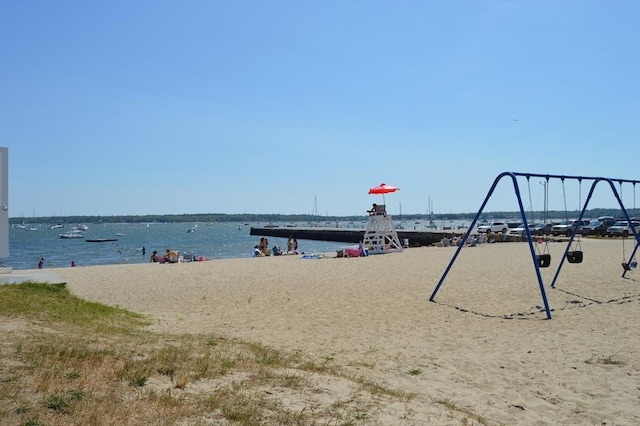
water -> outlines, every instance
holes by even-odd
[[[56,267],[69,267],[72,260],[79,266],[115,264],[127,264],[148,262],[152,251],[156,249],[161,256],[168,249],[213,259],[244,258],[251,257],[252,249],[259,241],[260,237],[249,235],[250,224],[226,222],[209,224],[177,223],[128,224],[124,223],[89,224],[84,238],[72,239],[60,239],[60,234],[71,229],[70,224],[61,229],[49,229],[48,225],[37,226],[38,230],[10,228],[9,233],[10,257],[0,260],[0,263],[15,269],[36,269],[40,257],[45,257],[45,268]],[[307,253],[330,253],[345,247],[345,243],[299,240],[299,251]],[[287,238],[269,237],[269,248],[276,244],[286,250]],[[84,240],[98,238],[115,238],[119,241],[107,242],[88,242]],[[191,228],[196,227],[196,232],[186,232]],[[146,254],[142,256],[142,247],[146,247]],[[264,224],[253,224],[253,226],[264,226]]]
[[[37,230],[22,229],[13,226],[9,230],[10,257],[0,260],[0,265],[6,265],[18,269],[36,269],[40,257],[45,257],[45,268],[70,266],[72,260],[79,266],[140,263],[148,262],[154,249],[162,256],[167,249],[179,251],[181,255],[187,253],[212,259],[247,258],[252,256],[252,249],[259,241],[260,237],[249,235],[250,227],[264,227],[267,223],[255,223],[249,224],[234,222],[208,223],[183,223],[129,223],[85,224],[88,228],[83,239],[60,239],[59,234],[70,231],[73,226],[68,224],[61,229],[49,229],[49,224],[36,226]],[[413,221],[394,218],[395,225],[407,230],[450,229],[466,229],[470,222],[444,220],[431,224],[427,220]],[[299,251],[307,253],[330,253],[349,245],[345,243],[304,240],[299,240]],[[342,222],[317,222],[314,226],[365,229],[366,220]],[[269,248],[276,244],[286,250],[287,238],[269,237]],[[117,238],[119,241],[94,243],[84,239]],[[306,227],[308,223],[291,223],[277,223],[281,227],[293,226]],[[146,247],[146,254],[142,255],[142,247]],[[186,232],[194,227],[196,232]]]

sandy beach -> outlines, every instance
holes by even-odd
[[[463,249],[433,302],[428,299],[456,249],[439,247],[411,248],[403,252],[359,258],[334,258],[332,253],[321,259],[302,259],[298,256],[224,260],[176,264],[113,265],[44,270],[61,277],[73,293],[85,299],[125,308],[154,318],[153,330],[176,333],[199,333],[258,342],[285,351],[299,351],[314,359],[329,358],[343,369],[417,396],[405,404],[379,404],[375,424],[452,424],[444,406],[433,402],[445,400],[473,411],[492,424],[574,424],[640,425],[640,270],[631,271],[621,279],[622,244],[620,240],[582,240],[583,263],[563,265],[555,290],[550,285],[565,245],[560,243],[549,244],[553,264],[542,272],[553,319],[547,321],[527,243],[501,243]],[[328,395],[341,394],[326,383]],[[626,243],[627,257],[633,248],[630,238]]]

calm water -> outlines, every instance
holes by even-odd
[[[6,265],[18,269],[36,269],[41,256],[46,258],[45,267],[68,267],[74,260],[78,266],[139,263],[148,262],[153,249],[162,255],[166,249],[177,250],[181,254],[188,253],[213,259],[246,258],[251,257],[252,249],[259,241],[260,236],[249,236],[251,226],[264,227],[267,223],[243,223],[226,222],[222,223],[168,223],[130,224],[124,223],[102,224],[85,224],[88,228],[84,238],[72,239],[63,239],[58,236],[74,227],[68,224],[61,229],[49,229],[49,223],[36,226],[37,230],[33,230],[11,227],[9,231],[10,257],[0,260],[0,265]],[[349,244],[337,242],[329,242],[306,240],[299,240],[299,251],[307,253],[331,253]],[[422,230],[431,229],[427,221],[404,221],[394,218],[394,223],[408,230]],[[318,222],[316,226],[365,229],[366,221],[354,222]],[[470,222],[441,221],[436,224],[436,229],[464,227]],[[286,249],[287,238],[269,237],[269,247],[277,244]],[[115,242],[86,242],[85,239],[98,239],[100,238],[117,238]],[[306,227],[308,223],[278,223],[280,227],[295,226]],[[146,255],[142,255],[142,247],[146,247]],[[194,227],[196,232],[186,232]]]
[[[124,224],[89,224],[84,238],[73,239],[60,239],[60,234],[71,229],[70,224],[61,229],[49,229],[49,225],[37,226],[38,230],[10,228],[10,256],[4,259],[0,259],[0,263],[18,269],[36,269],[40,257],[46,257],[45,267],[63,267],[70,266],[72,259],[79,266],[114,264],[124,264],[148,262],[152,251],[157,250],[161,255],[168,249],[214,259],[251,257],[252,247],[258,243],[260,236],[249,236],[250,226],[242,223],[215,223],[211,224],[199,223],[195,232],[186,232],[196,224],[182,223]],[[345,243],[299,240],[299,250],[308,253],[329,253],[344,247]],[[269,237],[269,247],[277,244],[286,249],[287,239],[281,238]],[[86,242],[85,238],[118,238],[113,242]],[[142,256],[142,246],[146,247],[146,255]],[[263,226],[266,224],[251,224],[255,226]]]

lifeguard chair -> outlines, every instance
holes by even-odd
[[[369,217],[363,241],[363,246],[368,249],[370,254],[379,254],[391,252],[398,252],[404,250],[401,244],[394,226],[391,216],[387,214],[385,205],[374,205],[372,209],[368,211]]]

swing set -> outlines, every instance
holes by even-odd
[[[623,243],[622,277],[624,278],[627,272],[637,267],[635,256],[640,244],[640,230],[633,226],[631,219],[621,197],[623,183],[629,183],[633,185],[634,199],[634,211],[635,209],[635,186],[640,181],[634,180],[599,177],[573,176],[511,172],[504,172],[496,177],[481,206],[462,239],[448,265],[432,293],[429,300],[433,302],[435,297],[463,247],[465,247],[468,238],[500,180],[505,177],[511,177],[528,243],[541,294],[543,301],[547,319],[552,318],[540,269],[549,267],[551,263],[551,256],[548,249],[548,238],[545,238],[543,251],[538,249],[532,238],[528,219],[524,208],[517,177],[526,177],[532,216],[533,210],[531,200],[530,177],[545,178],[545,204],[544,213],[547,214],[547,191],[550,179],[558,179],[562,182],[565,216],[567,216],[566,197],[564,184],[566,180],[577,180],[580,188],[579,195],[580,215],[567,231],[569,239],[550,286],[554,289],[565,259],[572,264],[581,263],[584,259],[584,255],[581,249],[580,240],[575,238],[596,186],[601,182],[608,183],[614,196],[618,203],[635,239],[635,247],[627,260],[626,256],[623,237]],[[581,199],[582,180],[593,182],[583,206]],[[614,182],[618,182],[620,187],[620,194],[616,189]]]

